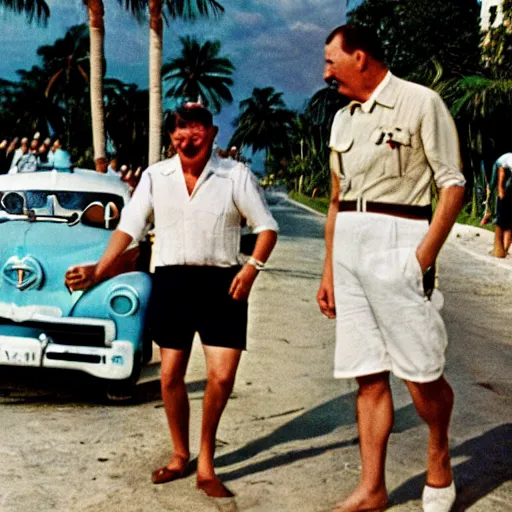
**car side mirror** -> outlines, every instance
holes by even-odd
[[[1,206],[7,213],[14,214],[24,214],[27,210],[27,203],[25,195],[19,192],[10,192],[4,193],[0,201]]]
[[[104,215],[105,229],[111,229],[112,225],[115,221],[119,219],[120,215],[119,209],[114,202],[110,201],[105,208]]]
[[[105,208],[103,204],[99,201],[95,201],[87,205],[84,209],[75,223],[69,225],[73,225],[79,221],[86,225],[98,227],[103,225],[105,221]]]

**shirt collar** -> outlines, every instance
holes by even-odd
[[[378,103],[389,108],[393,108],[396,102],[396,84],[394,75],[388,70],[384,77],[374,90],[370,97],[366,102],[362,103],[355,101],[349,103],[348,108],[352,114],[357,107],[360,107],[364,113],[370,113],[373,109],[375,104]]]
[[[167,176],[173,173],[178,170],[182,170],[181,163],[178,155],[177,154],[167,161],[165,161],[167,165],[163,165],[159,172],[163,175]],[[215,168],[218,167],[218,161],[219,157],[213,150],[209,159],[206,164],[204,169],[200,176],[201,182],[214,172]]]

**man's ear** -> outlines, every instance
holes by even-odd
[[[364,51],[360,50],[355,50],[354,55],[355,60],[357,68],[359,71],[363,71],[367,68],[368,62],[368,56]]]

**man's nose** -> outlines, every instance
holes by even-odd
[[[331,69],[327,66],[324,69],[324,73],[323,77],[328,86],[332,86],[336,81],[335,77]]]

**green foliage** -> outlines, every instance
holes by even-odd
[[[89,34],[87,25],[79,25],[70,28],[63,38],[57,39],[53,44],[40,47],[37,52],[41,63],[29,69],[16,71],[20,79],[16,82],[0,80],[0,121],[4,137],[30,136],[38,130],[43,138],[51,134],[59,137],[72,156],[73,161],[81,166],[93,167],[88,71]],[[140,156],[146,154],[148,126],[148,91],[141,91],[134,85],[106,78],[104,90],[105,113],[107,132],[122,162],[143,163]]]
[[[126,84],[117,79],[107,78],[104,82],[105,126],[118,158],[119,162],[130,162],[135,169],[139,165],[147,165],[145,158],[147,152],[148,138],[149,95],[147,90],[141,90],[134,84]]]
[[[251,97],[241,101],[239,105],[241,113],[234,121],[235,131],[228,145],[234,145],[240,148],[244,146],[251,147],[253,152],[264,150],[266,154],[266,161],[269,161],[271,151],[274,151],[274,160],[279,161],[284,149],[287,145],[289,140],[289,134],[294,116],[292,111],[287,109],[281,93],[276,92],[272,87],[254,89]]]
[[[479,60],[478,44],[480,39],[479,28],[479,3],[475,0],[390,0],[366,0],[349,14],[348,20],[374,29],[382,40],[387,62],[393,72],[399,76],[406,76],[434,57],[454,74],[468,68],[477,68]]]
[[[320,213],[327,214],[329,206],[329,199],[326,197],[318,197],[314,199],[310,197],[300,193],[294,191],[290,191],[289,196],[290,198],[307,206],[314,209]]]
[[[219,56],[221,45],[220,41],[207,41],[203,44],[199,43],[197,39],[187,36],[179,39],[182,45],[181,56],[173,59],[162,66],[162,74],[165,81],[170,81],[170,87],[165,96],[169,98],[186,98],[195,101],[199,99],[215,113],[220,112],[222,102],[231,103],[233,99],[229,87],[233,85],[231,76],[235,68],[228,58]]]
[[[25,14],[29,23],[35,22],[44,25],[46,25],[50,15],[50,8],[45,0],[0,0],[0,7],[3,7],[7,10],[13,11],[17,14]]]
[[[481,44],[482,52],[482,60],[485,67],[492,70],[495,73],[505,73],[510,76],[512,73],[512,0],[503,0],[502,6],[503,22],[496,25],[494,23],[496,15],[491,16],[491,25],[486,33],[484,33]]]
[[[168,18],[175,19],[182,19],[188,21],[192,21],[202,17],[218,16],[224,12],[224,8],[220,3],[215,0],[162,0],[164,9],[164,17],[168,23]]]

